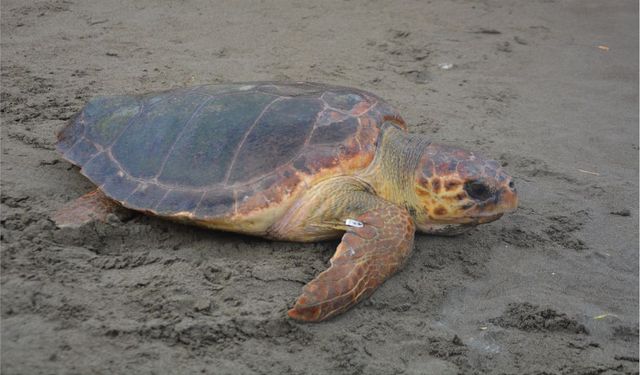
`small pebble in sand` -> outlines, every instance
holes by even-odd
[[[445,70],[449,70],[453,68],[455,66],[451,63],[439,63],[438,66],[440,69]]]
[[[462,346],[464,345],[463,341],[458,337],[460,336],[454,335],[452,342],[455,345]]]
[[[622,210],[615,211],[611,211],[610,214],[614,215],[627,217],[631,215],[630,210],[626,209],[622,209]]]

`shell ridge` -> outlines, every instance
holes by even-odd
[[[79,144],[84,140],[91,143],[93,145],[95,143],[86,138],[87,125],[85,119],[84,110],[82,110],[78,116],[73,117],[70,123],[60,132],[60,134],[69,127],[73,126],[76,124],[81,124],[82,128],[82,134],[78,137],[75,140],[62,154],[68,160],[77,165],[77,160],[72,160],[70,155],[72,150]],[[97,155],[92,155],[91,159],[96,156]]]
[[[324,111],[324,109],[318,112],[315,117],[313,125],[302,147],[301,146],[301,151],[305,149],[309,144],[312,137],[314,131],[317,125],[321,115]],[[300,156],[300,152],[294,156],[280,166],[275,169],[271,174],[275,174],[279,172],[289,166],[289,164],[295,160]],[[243,183],[245,184],[249,184],[260,180],[266,176],[261,176],[257,178]]]
[[[81,136],[77,138],[74,142],[71,147],[70,147],[64,152],[63,156],[69,160],[75,163],[75,161],[70,159],[69,154],[77,145],[81,143],[82,140],[86,140],[86,139],[83,134]]]
[[[134,189],[121,201],[123,202],[127,202],[133,195],[135,193],[139,190],[142,185],[143,184],[138,183],[138,184],[135,189]],[[128,177],[130,177],[129,175]]]
[[[66,151],[62,154],[66,156],[68,152],[69,152],[82,140],[87,138],[85,136],[86,132],[86,125],[84,122],[84,114],[81,114],[83,115],[77,117],[83,117],[81,118],[77,118],[76,124],[78,122],[82,122],[82,134],[76,139],[72,145],[68,147]]]
[[[205,189],[202,193],[202,195],[193,210],[194,213],[198,211],[203,200],[205,195],[207,194],[207,191]]]
[[[108,148],[103,151],[98,153],[96,156],[104,153],[115,166],[129,179],[138,183],[138,185],[127,197],[127,200],[135,191],[137,191],[142,184],[148,184],[148,182],[140,178],[132,176],[124,167],[113,155],[110,148]],[[81,173],[92,180],[84,171],[84,166],[81,170]],[[104,192],[108,195],[110,194]],[[123,199],[124,202],[126,199]],[[87,162],[85,165],[89,163]],[[105,183],[101,184],[104,185]]]
[[[116,162],[119,168],[130,177],[138,181],[142,182],[142,180],[130,174],[128,170],[123,168],[123,167],[112,154],[111,149],[118,141],[122,136],[139,117],[143,113],[147,110],[153,109],[157,106],[170,100],[177,98],[177,95],[174,93],[154,103],[148,104],[143,100],[137,100],[140,104],[138,111],[128,122],[109,145],[105,145],[105,149],[109,151],[109,157]],[[196,86],[185,92],[193,92],[202,86]]]
[[[165,193],[164,194],[161,199],[157,200],[159,201],[150,209],[156,212],[157,212],[157,208],[160,204],[166,198],[169,193],[170,192],[174,190],[170,189],[166,189]]]
[[[164,170],[165,166],[171,155],[174,150],[175,146],[184,134],[187,128],[191,125],[193,120],[198,113],[209,103],[217,96],[206,96],[202,103],[195,109],[193,113],[187,121],[183,125],[183,127],[176,137],[172,145],[169,149],[163,160],[157,173],[152,180],[157,181],[157,178],[161,175]]]
[[[226,187],[229,179],[237,158],[248,136],[253,130],[255,128],[259,121],[264,115],[275,103],[284,99],[283,97],[278,97],[268,104],[256,118],[251,126],[246,132],[243,138],[234,152],[232,160],[225,175],[223,183]]]
[[[128,122],[109,145],[104,145],[106,146],[105,148],[110,150],[112,146],[116,143],[128,128],[132,125],[134,121],[138,119],[140,115],[144,112],[145,107],[151,108],[147,106],[146,107],[144,101],[139,101],[140,105],[137,113],[133,116],[131,118]]]
[[[92,161],[97,157],[102,154],[106,152],[109,149],[99,149],[97,153],[87,160],[84,164],[85,165],[89,164]],[[82,169],[81,170],[85,167],[84,166],[80,168]],[[123,172],[126,173],[126,172],[127,171]],[[86,139],[85,137],[84,139]],[[127,174],[128,176],[128,173]]]
[[[125,175],[129,178],[135,181],[139,184],[145,182],[140,179],[129,174],[128,172],[113,156],[110,147],[106,149],[102,150],[95,155],[90,159],[81,167],[80,172],[92,181],[94,180],[85,173],[85,166],[87,165],[97,157],[103,154],[105,154],[114,165]],[[102,182],[99,188],[106,183]],[[138,188],[134,189],[135,190]]]

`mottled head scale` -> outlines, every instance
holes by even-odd
[[[499,218],[505,213],[515,210],[518,200],[515,186],[511,177],[504,172],[497,161],[486,159],[476,153],[444,145],[430,144],[424,150],[416,175],[416,190],[419,206],[423,209],[417,215],[417,227],[424,232],[438,234],[455,234],[474,225],[490,222]]]

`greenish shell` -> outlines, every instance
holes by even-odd
[[[296,190],[308,178],[318,173],[349,172],[348,168],[361,168],[373,155],[380,126],[386,120],[404,128],[404,122],[393,108],[372,94],[357,89],[308,83],[284,83],[255,82],[229,85],[207,85],[144,95],[101,97],[91,100],[60,133],[57,148],[67,160],[81,167],[81,171],[107,195],[127,207],[166,216],[188,213],[194,218],[203,220],[262,207],[282,201],[284,195]]]

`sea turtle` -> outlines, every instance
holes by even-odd
[[[57,150],[70,162],[81,167],[80,171],[99,188],[64,207],[53,216],[59,226],[79,225],[93,219],[105,219],[117,206],[200,226],[281,240],[307,242],[343,237],[328,268],[307,284],[288,315],[302,321],[320,321],[341,313],[363,300],[404,264],[412,250],[415,231],[436,234],[454,234],[478,224],[490,222],[517,207],[517,195],[511,178],[502,170],[500,163],[461,149],[431,143],[427,137],[408,133],[404,120],[394,108],[375,95],[358,89],[310,83],[255,82],[225,85],[205,85],[143,95],[101,97],[91,100],[58,135]]]

